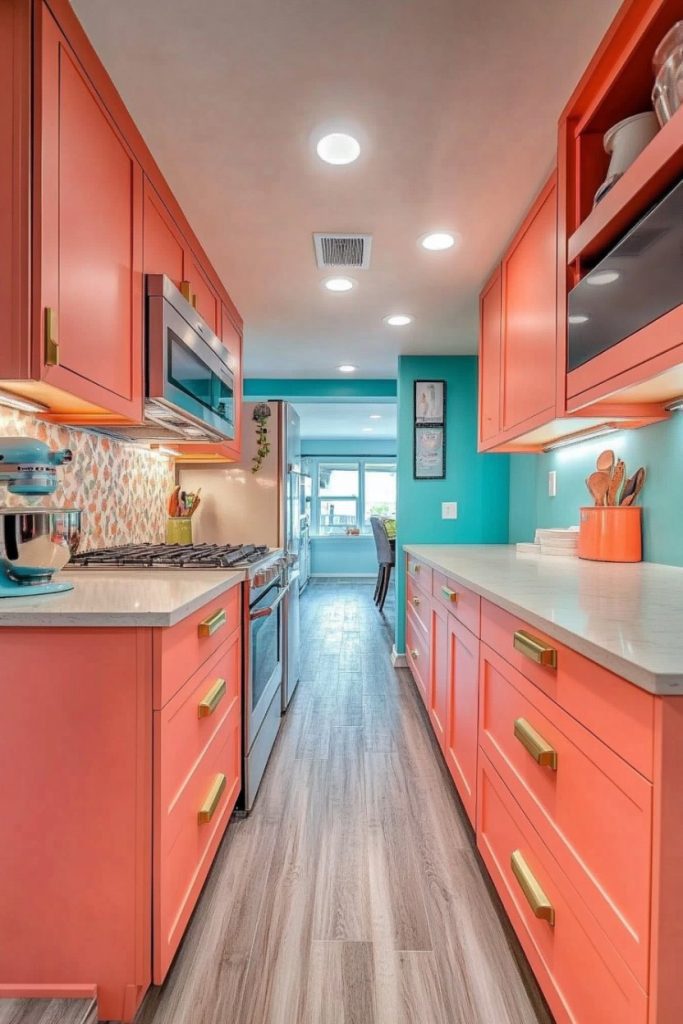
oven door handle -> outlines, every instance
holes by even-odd
[[[288,587],[283,589],[281,593],[273,603],[273,604],[266,608],[251,612],[249,617],[251,621],[271,616],[284,599],[289,589]]]

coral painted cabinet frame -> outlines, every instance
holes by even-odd
[[[36,26],[39,58],[35,62],[37,115],[36,120],[34,194],[34,266],[40,268],[34,283],[33,376],[109,411],[116,418],[140,420],[143,406],[142,170],[53,17],[44,4],[39,6]]]
[[[496,438],[500,431],[501,421],[501,348],[502,316],[502,271],[498,266],[480,296],[479,393],[479,436],[480,448],[485,447]]]
[[[557,176],[554,171],[532,206],[503,260],[502,267],[501,404],[501,428],[504,440],[509,431],[518,434],[546,424],[554,416],[557,333]]]

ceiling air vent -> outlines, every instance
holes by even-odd
[[[317,233],[313,236],[318,269],[345,268],[367,269],[370,264],[372,241],[372,235],[354,234],[338,234]]]

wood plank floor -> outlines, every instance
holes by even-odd
[[[87,999],[0,999],[0,1024],[96,1024],[97,1017],[95,1000]]]
[[[136,1024],[488,1024],[551,1024],[551,1020],[483,876],[468,829],[407,670],[393,671],[389,658],[393,632],[393,594],[387,600],[384,618],[374,609],[371,584],[313,582],[302,598],[302,679],[282,729],[251,817],[231,824],[179,954],[163,987],[149,992]]]

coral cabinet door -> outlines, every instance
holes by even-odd
[[[448,692],[448,613],[440,604],[432,601],[430,621],[430,651],[431,649],[428,701],[428,711],[437,740],[444,751],[445,744]]]
[[[44,4],[40,21],[42,54],[39,102],[43,119],[36,144],[40,157],[38,193],[42,258],[41,263],[39,324],[43,333],[39,369],[44,380],[117,416],[138,420],[142,413],[142,172],[47,8]]]
[[[502,430],[508,430],[523,423],[528,430],[554,416],[555,397],[556,337],[557,194],[554,174],[533,206],[504,259],[502,287],[503,319],[502,344]]]
[[[179,289],[183,280],[184,245],[180,234],[163,203],[150,183],[145,179],[144,193],[143,258],[144,274],[165,274]]]
[[[221,334],[220,313],[220,301],[216,292],[208,280],[203,270],[190,252],[186,250],[185,257],[185,278],[188,282],[192,293],[192,301],[200,315],[214,332],[217,336]]]
[[[479,640],[453,616],[448,616],[448,701],[445,746],[444,751],[448,767],[466,811],[473,825],[475,821],[478,737]]]
[[[482,445],[494,438],[500,432],[501,360],[502,277],[499,267],[480,296],[479,392],[479,440]]]

